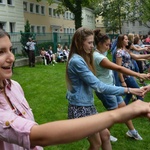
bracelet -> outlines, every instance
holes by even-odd
[[[128,86],[127,91],[127,93],[130,94],[130,88]]]
[[[124,81],[122,82],[120,83],[122,83],[126,82]]]

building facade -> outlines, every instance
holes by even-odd
[[[124,21],[122,28],[122,32],[125,34],[132,33],[142,35],[147,35],[148,34],[148,30],[149,32],[150,30],[148,27],[144,26],[144,24],[140,21],[130,22],[126,21],[125,23]],[[150,27],[150,22],[149,25]]]
[[[22,8],[23,8],[23,4],[22,0],[0,0],[0,28],[2,28],[6,30],[8,32],[20,32],[24,27],[24,12]]]
[[[37,0],[24,0],[23,3],[24,11],[24,15],[25,23],[28,19],[31,26],[31,32],[42,33],[51,33],[55,32],[60,33],[74,33],[75,31],[75,27],[73,18],[73,14],[69,11],[67,11],[63,14],[58,14],[56,13],[56,9],[59,3],[59,1],[56,1],[56,3],[52,3],[50,6],[46,1],[47,0],[43,0],[40,2],[35,1]]]
[[[82,22],[82,26],[90,29],[95,29],[95,16],[93,12],[94,11],[88,8],[84,7],[82,9],[82,18],[83,18]]]
[[[103,34],[104,32],[105,34],[106,30],[104,26],[102,16],[98,16],[95,20],[96,24],[95,22],[96,29],[100,29]]]

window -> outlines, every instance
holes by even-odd
[[[74,15],[75,14],[71,13],[71,18],[69,19],[74,19]]]
[[[142,33],[142,31],[139,31],[139,35],[143,34]]]
[[[49,15],[52,16],[52,8],[49,8]]]
[[[12,3],[13,5],[12,0],[7,0],[7,4],[12,5]]]
[[[66,33],[67,32],[65,27],[64,29],[64,33]]]
[[[142,21],[139,21],[139,26],[142,26]]]
[[[31,29],[30,29],[33,34],[35,31],[35,27],[33,26],[31,26]]]
[[[3,2],[3,0],[0,0],[0,4],[4,3]]]
[[[37,33],[40,33],[40,26],[37,26]]]
[[[66,19],[68,19],[68,15],[69,16],[67,11],[66,14]]]
[[[135,26],[135,22],[133,20],[133,26]]]
[[[36,13],[39,13],[39,5],[36,5]]]
[[[42,33],[45,34],[45,27],[43,25],[42,29]]]
[[[34,6],[35,5],[31,3],[30,6],[30,12],[33,12]]]
[[[56,13],[54,8],[53,11],[53,16],[56,16]]]
[[[23,5],[24,11],[27,11],[27,2],[23,2]]]
[[[3,29],[4,23],[2,22],[0,22],[0,29]]]
[[[41,14],[45,14],[45,10],[44,6],[41,6]]]
[[[70,11],[69,16],[70,14],[69,19],[73,18],[72,17],[72,13]]]
[[[127,20],[127,25],[129,28],[129,22]]]
[[[71,33],[73,33],[73,29],[71,27],[70,32]]]
[[[9,23],[10,27],[10,31],[11,33],[15,32],[15,23],[11,22]]]

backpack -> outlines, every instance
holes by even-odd
[[[26,45],[23,47],[26,53],[30,52],[29,51],[29,46]]]

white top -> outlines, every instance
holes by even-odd
[[[114,79],[112,70],[105,68],[104,68],[99,65],[102,60],[104,59],[108,59],[107,57],[100,53],[96,51],[94,51],[93,55],[95,68],[96,70],[96,75],[100,81],[104,82],[105,83],[110,85],[114,85]]]

